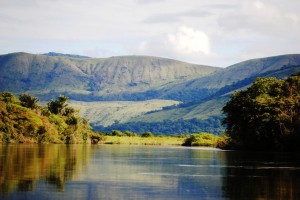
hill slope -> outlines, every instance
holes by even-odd
[[[282,56],[278,56],[251,60],[236,64],[207,76],[180,84],[178,84],[176,89],[181,88],[184,93],[193,94],[192,90],[193,88],[204,89],[213,89],[215,92],[205,98],[207,99],[199,99],[193,102],[191,106],[187,104],[181,106],[181,108],[175,108],[167,111],[163,111],[153,114],[149,114],[150,118],[159,121],[167,119],[172,119],[173,113],[180,113],[181,118],[186,119],[190,119],[195,118],[204,119],[210,116],[221,114],[220,110],[229,97],[229,94],[236,90],[239,90],[244,88],[251,84],[257,77],[274,77],[282,79],[286,78],[292,74],[300,72],[300,55],[286,55]],[[171,88],[165,91],[165,94],[176,90]],[[150,121],[145,115],[142,120],[140,117],[138,120]],[[169,117],[163,118],[159,117],[160,115]],[[163,114],[163,112],[167,112],[170,114]],[[175,116],[174,120],[178,118]],[[218,101],[222,99],[222,102]],[[155,115],[157,116],[150,116]]]
[[[276,56],[264,58],[254,59],[238,63],[217,71],[206,76],[197,78],[192,80],[177,84],[170,87],[166,86],[156,93],[163,94],[157,98],[162,98],[178,100],[188,102],[199,101],[199,99],[203,99],[209,97],[222,88],[231,85],[248,78],[251,77],[266,76],[263,74],[274,71],[273,77],[280,73],[282,78],[289,76],[293,71],[283,70],[284,67],[292,66],[296,66],[300,65],[300,54],[292,54],[290,55],[286,55]]]
[[[113,100],[151,99],[151,91],[156,90],[166,85],[171,85],[207,75],[219,69],[220,68],[190,64],[174,60],[162,58],[142,56],[124,56],[98,59],[82,58],[74,58],[63,56],[54,56],[38,55],[23,53],[14,53],[0,56],[0,91],[10,91],[18,93],[27,91],[46,100],[52,98],[58,94],[65,94],[69,96],[73,99],[82,100],[105,100],[103,99]],[[147,95],[135,97],[133,93],[149,92]]]
[[[139,124],[148,127],[162,126],[161,130],[165,133],[172,133],[172,130],[190,131],[190,129],[186,129],[186,127],[181,125],[182,120],[190,122],[186,126],[191,127],[196,124],[201,128],[192,130],[202,131],[204,126],[208,130],[217,133],[221,131],[220,126],[222,118],[222,114],[221,110],[229,98],[231,93],[236,90],[244,89],[250,85],[257,77],[275,77],[284,79],[292,74],[300,72],[300,55],[284,55],[280,56],[251,60],[236,64],[207,76],[180,84],[173,88],[164,88],[165,95],[169,95],[173,92],[181,91],[181,95],[185,93],[191,96],[198,96],[194,92],[197,90],[205,89],[207,91],[211,91],[211,94],[206,94],[206,97],[195,99],[187,99],[192,102],[182,104],[178,106],[167,108],[161,111],[147,113],[142,116],[133,118],[126,123],[118,126],[112,126],[111,128],[117,128],[122,129],[122,126],[128,129],[137,129]],[[170,126],[169,130],[164,129],[165,126]],[[109,129],[110,127],[105,128],[99,127],[105,130]]]
[[[81,105],[83,116],[89,116],[94,127],[100,130],[118,129],[143,130],[152,128],[159,133],[171,133],[175,131],[184,133],[195,132],[203,130],[220,133],[222,116],[221,109],[233,91],[245,88],[254,81],[256,77],[266,77],[273,76],[279,78],[285,78],[292,74],[300,71],[300,54],[277,56],[250,60],[233,65],[223,69],[213,67],[190,64],[169,59],[143,56],[124,56],[98,59],[82,58],[74,58],[63,56],[51,56],[17,53],[0,56],[0,91],[27,92],[46,100],[55,97],[59,94],[65,94],[73,100],[83,101],[76,104]],[[147,107],[150,102],[127,102],[126,107],[124,102],[113,102],[107,107],[107,102],[99,102],[81,103],[83,102],[101,100],[148,100],[156,98],[161,100],[153,106]],[[163,101],[164,99],[174,100],[184,102],[178,106],[176,102]],[[169,106],[161,110],[165,106]]]

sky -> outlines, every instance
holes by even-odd
[[[15,52],[41,53],[54,52],[83,55],[98,58],[125,55],[143,55],[163,57],[174,59],[197,64],[224,67],[249,59],[286,54],[300,53],[300,0],[162,0],[17,0],[0,0],[0,55]]]

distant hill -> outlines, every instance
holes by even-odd
[[[202,98],[197,99],[189,99],[190,102],[168,108],[161,111],[146,113],[145,115],[134,118],[129,121],[130,124],[145,122],[152,123],[152,125],[166,121],[169,123],[173,120],[175,128],[179,120],[188,120],[197,119],[198,123],[207,124],[208,121],[213,120],[217,118],[222,119],[222,114],[221,110],[229,98],[231,93],[236,90],[246,89],[257,77],[274,77],[284,79],[292,74],[300,72],[300,55],[285,55],[251,60],[239,63],[204,77],[183,83],[179,84],[173,88],[165,89],[164,94],[169,96],[173,92],[183,91],[181,93],[186,93],[192,96],[195,90],[202,90],[211,91],[211,93]],[[211,127],[210,130],[220,130],[219,127]]]
[[[206,76],[201,77],[171,86],[172,87],[167,86],[163,88],[159,91],[156,92],[162,95],[158,98],[164,98],[168,99],[179,100],[187,102],[192,102],[209,97],[220,90],[221,88],[230,86],[251,77],[254,78],[260,76],[273,76],[281,78],[285,78],[295,71],[299,71],[298,70],[300,63],[300,54],[293,54],[287,55],[276,56],[264,58],[254,59],[238,63],[217,71]],[[292,66],[289,68],[284,68],[284,67]],[[202,96],[199,95],[200,92]],[[273,74],[269,73],[273,72]]]
[[[39,55],[24,53],[14,53],[0,56],[0,91],[11,91],[16,93],[25,92],[29,92],[44,100],[48,100],[60,94],[68,95],[71,99],[88,101],[101,100],[137,100],[152,99],[151,93],[167,85],[172,85],[190,80],[210,74],[221,68],[191,64],[169,59],[144,56],[126,56],[96,59],[84,58],[73,58],[62,56],[53,56]],[[146,95],[136,95],[134,94],[146,93]]]
[[[49,53],[42,54],[42,55],[51,56],[61,56],[65,57],[78,58],[90,58],[92,57],[78,55],[74,54],[65,54],[53,52],[49,52]]]
[[[67,56],[51,56],[22,53],[15,53],[0,56],[0,91],[11,91],[17,93],[29,92],[43,100],[48,100],[62,94],[69,96],[72,100],[76,100],[76,107],[82,108],[82,115],[89,116],[94,127],[98,130],[102,131],[114,129],[128,129],[134,131],[150,130],[156,133],[187,133],[205,131],[218,133],[222,131],[221,121],[222,117],[221,110],[233,91],[246,88],[258,77],[268,77],[272,76],[283,79],[294,73],[300,72],[300,54],[285,55],[248,60],[225,68],[221,68],[202,65],[196,65],[170,59],[145,56],[124,56],[105,58],[75,58]],[[155,102],[155,107],[146,100],[160,99]],[[110,104],[101,101],[115,101]]]

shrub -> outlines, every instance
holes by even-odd
[[[141,137],[154,137],[153,133],[149,132],[151,131],[147,131],[143,133],[142,132]]]
[[[231,138],[226,134],[221,134],[218,138],[217,142],[216,147],[221,148],[228,148],[231,142]]]
[[[76,116],[73,116],[69,117],[67,120],[66,118],[66,123],[69,125],[77,125],[78,123],[78,118],[74,117]]]
[[[3,101],[7,103],[19,103],[19,100],[12,94],[14,93],[8,92],[4,92],[0,93],[0,101]]]
[[[22,106],[25,107],[32,109],[33,109],[37,108],[38,104],[36,103],[40,100],[36,97],[32,96],[28,94],[21,94],[20,96],[19,94],[19,99],[20,101]]]
[[[193,134],[188,137],[183,144],[185,146],[206,146],[215,147],[217,146],[218,136],[208,133],[202,132],[198,134]]]
[[[89,134],[91,141],[92,144],[97,144],[101,141],[104,141],[105,139],[105,137],[100,133],[93,132]]]
[[[125,135],[129,137],[132,137],[137,135],[133,132],[127,130],[127,131],[124,132],[124,136]]]
[[[123,136],[123,133],[121,131],[117,130],[113,130],[112,132],[112,136],[119,136],[119,137]]]

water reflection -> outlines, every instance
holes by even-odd
[[[300,198],[299,194],[300,182],[300,173],[299,155],[292,154],[252,153],[175,147],[124,146],[113,145],[109,146],[61,145],[10,145],[0,147],[0,199],[296,199]]]
[[[64,188],[64,183],[69,180],[73,179],[77,176],[77,172],[82,166],[86,164],[87,158],[87,150],[86,146],[74,145],[49,145],[10,145],[0,146],[0,192],[3,197],[13,192],[20,192],[33,191],[37,183],[42,180],[49,185],[53,185],[57,191],[62,191]]]
[[[233,199],[300,199],[300,171],[299,154],[285,153],[265,153],[257,152],[259,153],[239,152],[231,152],[227,154],[226,176],[223,177],[223,189],[226,197]]]

